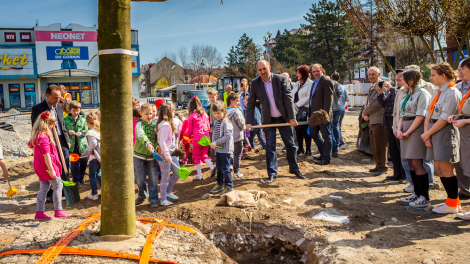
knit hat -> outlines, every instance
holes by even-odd
[[[166,102],[162,99],[158,99],[155,101],[155,105],[158,109],[160,105],[165,103]]]

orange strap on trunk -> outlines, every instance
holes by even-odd
[[[132,254],[117,252],[108,251],[102,250],[91,249],[71,248],[65,248],[59,253],[62,255],[78,255],[93,256],[97,256],[113,258],[120,258],[125,259],[140,260],[140,256]],[[31,249],[29,250],[13,250],[5,252],[0,253],[0,256],[10,255],[25,254],[42,254],[48,249]],[[175,264],[175,262],[165,261],[153,258],[149,258],[150,262],[162,263]]]
[[[144,246],[141,254],[141,258],[139,264],[145,264],[149,263],[152,246],[154,240],[160,235],[164,228],[165,228],[166,224],[170,222],[170,219],[164,219],[164,220],[158,223],[153,224]]]
[[[92,214],[92,215],[81,223],[74,229],[51,246],[47,249],[41,257],[35,264],[45,264],[52,263],[54,260],[61,252],[65,247],[68,244],[84,230],[90,225],[97,220],[100,219],[100,215],[96,214]]]

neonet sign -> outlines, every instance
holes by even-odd
[[[26,65],[28,62],[28,58],[26,54],[24,54],[21,56],[9,56],[6,52],[4,55],[0,55],[0,62],[1,62],[0,66],[0,70],[20,70],[24,68],[22,66]],[[5,66],[9,66],[10,67],[5,67]]]
[[[92,42],[96,42],[97,40],[97,32],[95,31],[35,31],[35,40],[38,41],[77,41]]]

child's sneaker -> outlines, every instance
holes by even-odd
[[[210,192],[212,193],[216,193],[220,192],[224,190],[224,185],[220,185],[216,184],[211,190]]]
[[[440,206],[432,208],[432,212],[440,214],[458,213],[460,212],[459,207],[451,207],[445,204]]]
[[[470,212],[465,212],[467,213],[457,213],[457,217],[464,220],[470,220]]]
[[[427,200],[426,199],[424,196],[421,196],[413,202],[410,202],[409,205],[415,207],[423,207],[421,208],[427,207],[431,205],[431,201]]]
[[[48,220],[54,217],[50,216],[51,215],[46,215],[44,211],[37,211],[35,215],[35,219],[38,220],[44,220],[42,219]]]
[[[180,198],[176,196],[176,195],[172,193],[168,193],[167,192],[166,197],[171,199],[173,200],[177,200]]]
[[[210,170],[210,177],[214,177],[215,176],[217,171],[215,167],[214,168]]]
[[[187,165],[188,161],[187,159],[183,159],[183,165]]]
[[[61,210],[55,210],[55,212],[54,217],[57,218],[63,218],[71,216],[71,214],[66,213]]]
[[[160,205],[164,206],[168,206],[173,204],[173,203],[167,200],[163,200],[165,201],[161,201]]]
[[[232,187],[228,186],[224,187],[226,188],[218,195],[222,196],[227,193],[232,191],[234,189]]]
[[[202,175],[199,175],[195,176],[193,180],[203,180],[203,179]]]
[[[413,194],[407,197],[399,199],[402,201],[400,202],[409,203],[416,201],[419,198],[414,192]]]
[[[98,195],[94,195],[90,193],[86,196],[86,197],[91,200],[98,200],[99,199]]]
[[[238,173],[234,173],[234,177],[237,178],[242,178],[243,177],[243,173],[242,175],[239,171]]]

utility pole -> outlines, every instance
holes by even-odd
[[[173,65],[172,67],[173,73],[173,78],[174,76],[173,80],[173,84],[171,85],[175,85],[176,81],[175,83],[175,67],[177,66]]]
[[[200,65],[201,67],[201,75],[199,88],[202,90],[205,90],[201,88],[201,82],[203,86],[204,81],[203,83],[204,80],[203,79],[203,70],[204,62],[204,58],[202,58],[201,61]],[[202,78],[202,82],[201,80]]]

